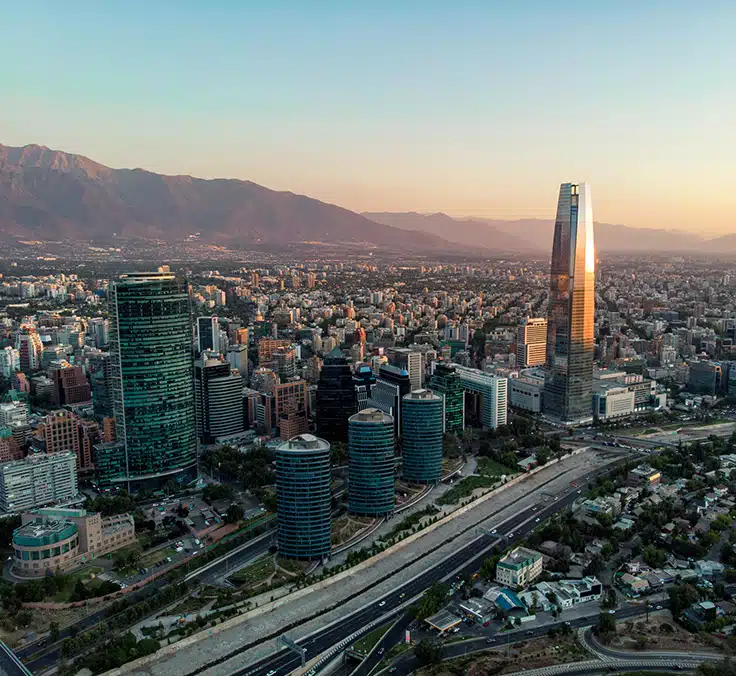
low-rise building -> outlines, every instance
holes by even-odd
[[[631,486],[640,486],[653,487],[659,485],[661,480],[661,473],[650,466],[646,464],[642,464],[629,472],[627,478],[627,483]]]
[[[14,574],[20,577],[42,577],[47,574],[68,571],[95,558],[132,544],[135,540],[134,518],[129,514],[102,517],[99,513],[88,513],[83,509],[47,508],[21,514],[22,525],[14,531],[12,539],[13,551],[12,566]]]
[[[479,624],[485,624],[493,619],[497,607],[491,602],[483,598],[471,598],[460,603],[460,608],[470,619]]]
[[[541,573],[543,569],[543,558],[541,553],[524,547],[517,547],[506,554],[498,563],[496,569],[496,582],[516,589],[525,587],[536,579]]]

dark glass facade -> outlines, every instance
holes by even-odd
[[[444,410],[444,403],[442,397],[426,389],[419,389],[405,396],[402,403],[402,478],[407,482],[426,484],[435,483],[441,480],[442,473]]]
[[[110,343],[112,394],[117,439],[123,446],[125,469],[122,479],[130,489],[163,485],[172,479],[186,484],[197,477],[197,444],[195,424],[192,341],[192,324],[187,281],[168,273],[131,273],[112,283],[110,293]]]
[[[444,397],[445,403],[445,431],[449,433],[460,434],[464,431],[464,388],[459,376],[452,366],[444,364],[438,364],[430,380],[429,389]]]
[[[393,512],[395,503],[395,456],[394,421],[392,417],[377,409],[369,408],[359,412],[349,418],[349,466],[348,505],[349,511],[355,514],[369,516],[382,516]]]
[[[324,358],[323,365],[318,383],[316,397],[316,423],[317,435],[330,441],[348,441],[348,419],[355,411],[355,388],[353,380],[353,375],[346,356],[339,348],[335,348]]]
[[[553,244],[548,312],[547,353],[547,375],[544,392],[544,412],[551,417],[570,424],[585,422],[592,419],[592,380],[594,349],[595,273],[595,259],[592,206],[590,188],[587,184],[575,184],[565,183],[560,189]]]
[[[276,451],[277,508],[279,553],[283,556],[302,559],[316,559],[329,555],[331,548],[331,468],[330,461],[331,451],[329,443],[310,434],[303,434],[284,443]]]

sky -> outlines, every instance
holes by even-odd
[[[596,220],[640,227],[684,229],[711,235],[736,232],[736,7],[734,0],[587,0],[446,0],[257,0],[68,0],[24,0],[3,6],[0,69],[0,143],[13,146],[34,143],[81,154],[113,167],[142,167],[160,173],[247,179],[275,189],[302,193],[358,211],[443,211],[451,215],[506,218],[553,217],[560,182],[590,182]]]

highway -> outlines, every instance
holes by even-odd
[[[387,620],[399,612],[399,608],[409,600],[420,595],[435,582],[454,574],[471,574],[478,570],[483,560],[491,554],[490,547],[505,547],[526,536],[536,525],[535,518],[544,519],[571,505],[578,496],[577,490],[568,487],[561,495],[547,503],[538,504],[522,510],[505,522],[499,530],[499,537],[481,536],[460,549],[439,564],[426,570],[413,579],[398,587],[388,595],[347,616],[341,621],[297,642],[302,647],[306,649],[306,662],[310,661],[372,621],[385,615]],[[232,673],[236,676],[284,676],[299,667],[300,659],[290,651],[282,650],[273,655]],[[610,466],[575,478],[576,484],[582,485],[596,476],[612,471]],[[492,514],[486,521],[487,528],[494,529]],[[497,511],[509,508],[509,503]],[[537,488],[541,496],[543,486]]]
[[[100,609],[79,621],[62,629],[60,633],[60,640],[49,645],[47,636],[15,650],[16,656],[23,661],[31,672],[39,673],[56,664],[60,657],[61,642],[67,637],[93,627],[112,618],[106,615],[107,609]],[[214,562],[206,570],[193,572],[187,577],[187,581],[195,580],[202,584],[210,584],[226,572],[268,551],[275,529],[262,536],[258,536],[252,543],[245,543],[235,552]],[[125,596],[132,604],[147,598],[168,583],[164,578],[160,578]]]

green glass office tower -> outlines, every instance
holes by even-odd
[[[128,489],[155,488],[173,480],[184,484],[197,478],[197,449],[193,376],[192,325],[187,281],[167,272],[155,273],[130,273],[110,284],[110,344],[112,392],[119,460],[116,464],[108,456],[108,466],[118,465],[122,471],[111,483],[127,485]]]
[[[445,401],[445,431],[449,433],[462,434],[465,425],[464,420],[464,388],[459,376],[453,366],[440,363],[436,367],[429,384],[429,389],[443,397]]]
[[[355,514],[369,516],[383,516],[393,512],[395,503],[395,457],[394,418],[375,408],[367,408],[353,415],[349,420],[349,463],[348,510]]]
[[[280,445],[276,452],[276,474],[279,553],[283,556],[302,559],[316,559],[329,555],[331,548],[331,449],[329,443],[310,434],[301,434]]]
[[[444,406],[443,397],[425,389],[418,389],[403,397],[402,406],[402,477],[406,482],[428,484],[440,482],[442,476]]]
[[[547,374],[544,391],[543,408],[545,414],[567,424],[583,423],[592,420],[592,383],[594,348],[595,274],[595,257],[591,193],[589,184],[564,183],[560,188],[552,252],[547,334]]]

